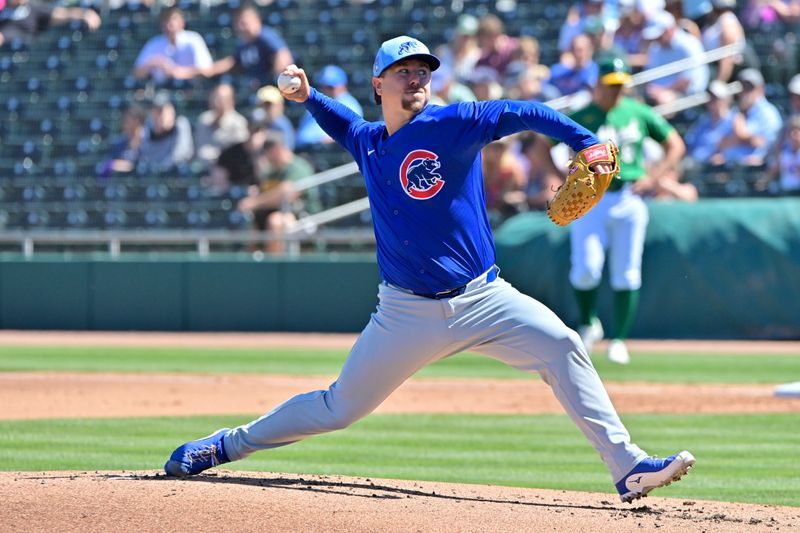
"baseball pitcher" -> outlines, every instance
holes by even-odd
[[[304,105],[327,133],[353,155],[365,179],[372,212],[381,278],[378,307],[353,347],[337,380],[329,388],[295,396],[255,421],[233,429],[224,429],[176,448],[164,467],[167,475],[190,476],[223,463],[242,459],[255,452],[294,443],[310,436],[346,427],[373,411],[389,394],[424,366],[465,350],[484,354],[526,372],[538,372],[607,465],[622,501],[631,501],[686,474],[696,460],[687,450],[664,459],[653,459],[633,443],[615,411],[578,335],[541,303],[517,291],[500,277],[485,205],[479,150],[494,140],[524,130],[533,130],[563,141],[577,152],[602,145],[591,132],[546,106],[528,102],[500,101],[462,103],[446,106],[429,105],[431,74],[441,63],[422,42],[404,35],[384,42],[377,53],[372,72],[375,101],[382,107],[384,122],[367,122],[349,109],[310,87],[304,70],[292,65],[282,73],[300,78],[300,88],[285,97]],[[594,164],[593,170],[604,174],[614,169],[615,161]]]

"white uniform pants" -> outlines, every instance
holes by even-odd
[[[630,186],[626,185],[619,191],[607,192],[598,204],[581,218],[573,222],[570,227],[571,257],[570,281],[573,287],[580,290],[592,290],[600,284],[607,250],[609,250],[610,262],[609,278],[612,289],[616,291],[637,290],[641,287],[641,273],[642,259],[645,237],[649,216],[646,204],[640,197],[630,191]]]
[[[599,453],[617,482],[647,455],[631,442],[577,334],[566,326],[553,312],[536,300],[519,292],[501,278],[487,284],[485,273],[469,284],[466,293],[454,298],[435,300],[414,295],[385,284],[379,286],[379,306],[352,349],[337,380],[328,389],[297,395],[251,423],[234,429],[225,437],[226,452],[231,460],[240,459],[256,451],[286,445],[314,435],[346,427],[376,409],[392,392],[417,371],[428,364],[465,350],[481,353],[526,372],[538,372],[554,393],[568,414]]]

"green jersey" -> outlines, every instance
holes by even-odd
[[[629,97],[622,97],[616,106],[607,112],[604,111],[593,102],[587,106],[571,114],[571,118],[596,134],[601,141],[612,140],[618,145],[620,152],[620,179],[626,181],[635,181],[645,175],[643,151],[643,141],[648,136],[661,144],[674,128],[650,107]]]

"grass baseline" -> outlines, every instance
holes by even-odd
[[[234,373],[260,373],[294,375],[338,375],[348,351],[337,349],[233,349],[229,350],[189,348],[111,347],[4,347],[0,352],[0,371],[68,371],[145,373],[149,372]],[[695,353],[655,354],[632,352],[633,364],[625,366],[611,364],[599,353],[592,359],[602,379],[612,381],[638,381],[658,383],[764,383],[776,384],[800,378],[800,356],[759,354],[727,356]],[[486,357],[465,352],[423,368],[416,376],[422,377],[459,378],[538,379],[537,375],[526,374]]]
[[[224,466],[232,470],[372,477],[515,486],[615,493],[609,476],[599,457],[567,417],[559,415],[526,416],[516,415],[372,415],[343,431],[321,435],[290,446],[257,453],[243,461]],[[718,500],[747,503],[800,506],[800,468],[795,459],[800,440],[795,414],[751,415],[628,415],[622,417],[635,439],[647,452],[663,456],[688,448],[699,459],[695,470],[678,484],[659,490],[659,496]],[[32,420],[0,422],[0,471],[102,470],[160,469],[172,449],[185,440],[202,436],[219,427],[243,424],[254,417],[242,416]]]

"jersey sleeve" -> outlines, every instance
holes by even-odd
[[[476,118],[484,132],[484,140],[487,144],[502,137],[523,131],[530,130],[558,140],[567,144],[576,152],[588,147],[599,143],[597,137],[590,131],[565,115],[543,104],[536,102],[528,102],[505,100],[472,103],[476,108]]]
[[[669,135],[674,129],[672,125],[652,108],[641,104],[640,108],[647,130],[647,135],[659,143],[663,143]]]
[[[312,88],[309,97],[303,104],[326,133],[356,157],[355,133],[361,127],[366,124],[365,120],[352,110],[346,106]]]

